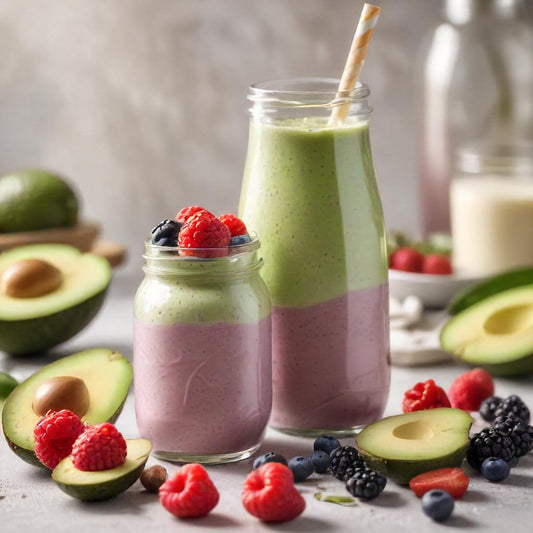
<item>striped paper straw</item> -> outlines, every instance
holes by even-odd
[[[370,40],[380,12],[380,8],[371,4],[365,3],[360,18],[352,43],[338,89],[336,99],[342,98],[342,92],[354,90],[361,71]],[[350,105],[349,103],[341,105],[335,106],[331,114],[329,121],[330,126],[342,124],[348,115]]]

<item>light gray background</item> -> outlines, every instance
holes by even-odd
[[[0,0],[0,174],[21,167],[36,166],[54,169],[70,177],[84,197],[83,216],[103,222],[105,236],[128,244],[132,258],[126,272],[139,272],[141,240],[158,220],[173,216],[178,209],[189,204],[201,204],[217,213],[236,211],[247,142],[246,90],[249,83],[266,79],[296,76],[340,76],[363,1],[356,0],[101,0],[78,2],[67,0]],[[414,62],[425,35],[438,18],[442,4],[440,0],[381,0],[382,12],[362,77],[372,88],[371,102],[375,109],[372,126],[374,160],[389,227],[417,231],[418,221],[413,118],[415,103],[412,95]]]

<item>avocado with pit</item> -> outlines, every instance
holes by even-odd
[[[473,420],[471,416],[463,410],[450,408],[436,408],[387,417],[366,427],[356,438],[356,444],[361,456],[368,466],[401,484],[406,484],[415,476],[428,471],[448,467],[459,467],[464,459],[469,443],[469,430]]]
[[[141,475],[151,450],[150,440],[142,439],[126,440],[127,446],[127,454],[125,464],[112,469],[99,471],[83,471],[76,468],[73,463],[71,457],[64,458],[52,472],[52,478],[61,490],[73,497],[85,501],[95,501],[109,499],[128,489]]]
[[[525,375],[533,372],[533,284],[507,289],[482,300],[454,316],[447,322],[441,332],[440,339],[442,348],[466,364],[485,368],[490,373],[496,375]]]
[[[111,278],[111,269],[109,263],[104,259],[91,254],[83,253],[71,246],[60,244],[38,244],[15,248],[0,254],[0,349],[14,355],[21,355],[43,351],[55,346],[71,338],[89,324],[102,306]]]
[[[17,455],[30,464],[42,466],[33,452],[34,440],[33,430],[39,418],[34,409],[34,401],[39,388],[53,377],[66,376],[82,379],[88,391],[89,399],[87,411],[81,418],[83,422],[90,424],[115,421],[120,413],[133,378],[133,369],[128,360],[118,352],[103,348],[96,348],[83,351],[60,359],[43,367],[15,388],[8,397],[4,405],[2,416],[2,426],[5,437],[10,447]],[[71,408],[69,404],[64,408]]]
[[[72,188],[61,176],[41,169],[29,169],[14,172],[0,177],[0,233],[31,231],[53,228],[74,226],[77,222],[78,214],[78,201]]]

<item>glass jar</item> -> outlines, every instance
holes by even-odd
[[[262,232],[262,246],[267,260],[262,274],[270,290],[272,301],[273,397],[272,426],[287,433],[311,436],[327,433],[341,436],[355,433],[356,428],[381,418],[388,397],[390,380],[387,263],[383,214],[372,162],[368,124],[370,109],[367,103],[369,89],[360,83],[355,90],[337,95],[338,79],[294,79],[267,82],[251,86],[248,93],[251,117],[248,148],[239,211],[246,224]],[[349,116],[341,126],[328,126],[328,118],[334,105],[350,105]]]
[[[134,378],[137,424],[141,436],[150,440],[157,458],[174,461],[212,463],[237,461],[249,457],[260,445],[271,411],[271,337],[270,300],[267,288],[259,274],[263,261],[258,255],[259,241],[255,237],[251,243],[231,248],[230,255],[222,257],[193,257],[181,255],[181,248],[168,248],[145,243],[145,276],[135,296],[134,355]],[[211,255],[213,250],[194,250],[197,255]]]
[[[457,270],[476,275],[489,275],[515,268],[533,266],[533,144],[507,145],[494,145],[478,143],[461,148],[457,155],[456,170],[450,192],[450,197],[454,266]]]

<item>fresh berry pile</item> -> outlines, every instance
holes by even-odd
[[[179,248],[179,255],[206,258],[227,256],[235,247],[247,244],[251,241],[244,222],[232,214],[223,214],[218,218],[203,207],[197,206],[190,206],[182,209],[177,213],[174,219],[165,219],[154,227],[151,234],[151,242],[159,246]]]
[[[409,247],[401,247],[392,253],[389,260],[389,266],[391,269],[415,273],[420,273],[438,275],[449,275],[453,273],[453,269],[449,258],[445,255],[433,253],[425,256],[416,249]]]

